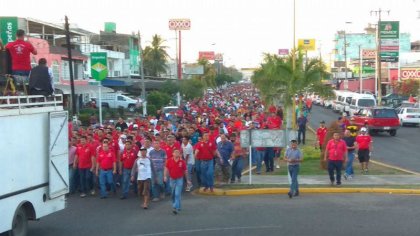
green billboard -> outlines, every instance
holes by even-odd
[[[4,45],[5,45],[10,42],[12,42],[16,40],[16,32],[18,28],[18,21],[17,17],[0,17],[0,37]]]
[[[398,62],[399,56],[399,48],[400,50],[399,43],[400,45],[399,38],[399,33],[400,35],[399,26],[399,21],[381,21],[379,24],[380,46],[380,54],[381,62]]]
[[[108,76],[107,61],[107,53],[105,52],[92,52],[91,55],[91,74],[92,78],[98,81],[102,81],[103,80]]]

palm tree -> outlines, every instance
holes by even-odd
[[[332,95],[332,88],[324,85],[321,80],[326,77],[325,66],[319,59],[315,59],[305,60],[303,53],[299,50],[292,50],[291,54],[285,57],[280,57],[273,54],[265,54],[263,63],[262,63],[260,68],[255,71],[251,80],[260,91],[263,99],[268,104],[272,104],[276,101],[279,101],[283,104],[287,111],[287,125],[289,129],[292,127],[296,129],[295,122],[295,96],[301,94],[314,92],[320,95],[328,97]],[[295,59],[295,65],[292,64]]]
[[[151,46],[147,46],[145,47],[143,56],[144,60],[144,64],[145,74],[151,76],[159,76],[161,75],[159,74],[166,73],[167,66],[166,64],[168,60],[169,56],[166,50],[167,50],[168,47],[163,45],[165,41],[159,35],[155,34],[152,39]]]

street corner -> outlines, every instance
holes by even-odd
[[[348,194],[364,193],[379,194],[391,194],[414,195],[420,195],[420,189],[408,189],[388,188],[384,188],[360,187],[356,188],[344,187],[323,187],[319,188],[299,188],[300,193],[305,194],[341,194],[339,193]],[[195,192],[199,195],[208,196],[237,196],[258,195],[281,194],[286,194],[289,192],[289,188],[263,188],[241,189],[225,189],[215,188],[213,192],[208,191],[203,191],[203,189],[200,189]]]

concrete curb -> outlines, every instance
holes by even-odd
[[[353,193],[366,193],[389,194],[403,194],[420,195],[420,189],[404,189],[382,188],[350,188],[337,187],[333,188],[299,188],[300,193],[311,194],[327,194],[346,193],[344,194]],[[287,194],[290,188],[257,188],[255,189],[237,189],[233,190],[215,189],[214,188],[214,192],[205,191],[204,193],[202,189],[196,192],[201,195],[210,196],[243,196],[250,195],[273,194]]]

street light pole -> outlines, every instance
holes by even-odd
[[[139,71],[141,75],[142,96],[142,102],[143,112],[143,116],[146,116],[147,112],[147,104],[146,97],[145,82],[144,73],[143,58],[144,60],[143,53],[141,43],[141,38],[139,30],[138,33],[138,38],[139,56],[140,61],[139,66]]]

